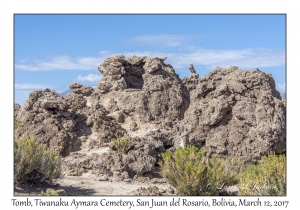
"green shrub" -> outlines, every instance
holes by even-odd
[[[226,159],[220,159],[223,161],[225,168],[225,170],[240,174],[245,170],[246,166],[243,160],[240,158],[235,157],[227,156]]]
[[[246,195],[259,196],[263,195],[270,196],[286,196],[286,159],[285,155],[277,155],[272,151],[268,156],[264,156],[259,164],[255,165],[252,164],[248,166],[244,173],[239,182],[239,195]]]
[[[152,193],[154,190],[153,186],[150,186],[147,188],[148,192]]]
[[[52,189],[47,189],[45,193],[45,191],[41,191],[41,196],[59,196],[59,193],[55,191]]]
[[[193,146],[184,148],[180,147],[175,153],[168,152],[162,153],[163,161],[159,162],[161,169],[161,175],[167,178],[168,181],[176,188],[179,195],[190,195],[194,196],[203,195],[217,195],[223,186],[227,186],[235,184],[238,182],[237,173],[232,171],[226,170],[224,162],[220,159],[213,157],[205,162],[205,153],[203,149],[199,149]]]
[[[129,151],[131,147],[131,143],[130,140],[121,138],[122,137],[117,137],[117,138],[113,140],[113,144],[115,148],[116,148],[119,153],[123,153],[124,154],[128,152],[128,149]]]
[[[21,125],[21,121],[14,119],[14,129],[16,129],[20,127]]]
[[[14,179],[15,183],[24,183],[26,182],[37,183],[45,181],[52,181],[52,179],[58,178],[61,174],[60,156],[53,151],[48,149],[46,145],[37,143],[31,139],[25,134],[23,137],[14,140]]]
[[[206,176],[208,181],[207,191],[203,193],[205,194],[203,195],[218,195],[220,190],[224,187],[226,187],[234,185],[238,183],[239,177],[239,172],[237,171],[242,170],[240,169],[238,164],[240,163],[237,159],[230,157],[225,158],[227,159],[221,159],[214,156],[212,158],[208,159],[207,164],[207,172]]]

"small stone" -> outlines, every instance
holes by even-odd
[[[162,189],[161,188],[160,193],[166,193],[166,190]]]
[[[60,189],[55,191],[57,192],[59,196],[66,196],[66,191],[64,189]]]
[[[108,176],[106,175],[104,175],[100,177],[99,176],[98,181],[107,181],[108,180]]]
[[[175,192],[173,188],[169,187],[167,190],[167,193],[171,194],[175,194],[173,193]]]

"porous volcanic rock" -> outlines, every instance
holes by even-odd
[[[78,83],[74,83],[70,85],[70,89],[71,88],[73,93],[78,94],[85,96],[88,96],[92,94],[94,90],[92,87],[86,86],[82,86],[82,85]]]
[[[156,135],[151,135],[151,134],[146,137],[142,138],[136,137],[130,139],[132,146],[130,150],[125,154],[118,153],[117,151],[112,151],[108,153],[101,154],[101,157],[94,167],[94,174],[107,174],[114,177],[116,181],[125,179],[129,177],[132,178],[136,175],[141,176],[147,173],[156,171],[156,167],[155,165],[160,159],[160,153],[166,151],[164,146],[164,142],[159,140],[161,138]],[[126,173],[126,176],[123,174]]]
[[[105,59],[98,69],[103,75],[95,90],[74,82],[70,87],[73,91],[64,97],[49,89],[32,92],[23,107],[15,106],[15,117],[23,123],[15,132],[17,138],[27,131],[29,136],[64,155],[63,161],[63,169],[67,175],[79,176],[89,171],[96,175],[118,181],[124,180],[129,181],[136,177],[146,176],[157,170],[157,164],[161,159],[161,153],[167,151],[174,151],[180,146],[185,147],[191,145],[205,148],[208,156],[215,154],[221,157],[229,155],[240,157],[247,162],[256,162],[264,155],[271,151],[278,153],[286,153],[286,110],[271,74],[264,73],[258,69],[246,71],[234,66],[227,68],[218,67],[201,79],[191,63],[190,68],[191,76],[180,79],[171,65],[165,63],[166,57],[158,58],[140,57],[136,56],[126,59],[122,54]],[[131,140],[131,149],[125,154],[116,151],[111,141],[117,137],[121,137]]]
[[[275,83],[271,75],[258,70],[252,70],[246,71],[234,66],[225,69],[218,67],[212,72],[201,79],[194,79],[184,78],[183,82],[188,89],[190,94],[190,105],[185,114],[184,120],[182,120],[178,129],[181,134],[177,144],[192,145],[205,148],[208,154],[216,154],[220,156],[239,156],[248,162],[255,162],[270,151],[274,151],[277,153],[283,153],[286,149],[286,112],[279,93],[275,88]]]
[[[59,94],[46,88],[44,91],[33,91],[29,96],[25,104],[17,113],[17,119],[22,121],[22,126],[15,131],[15,137],[17,138],[21,136],[25,133],[31,138],[40,143],[45,144],[62,155],[68,155],[70,151],[78,150],[82,144],[82,139],[88,138],[92,135],[88,142],[93,148],[103,146],[103,144],[110,142],[111,140],[119,135],[124,135],[125,131],[113,118],[107,115],[108,113],[103,106],[97,105],[99,104],[92,105],[88,103],[88,97],[93,91],[88,87],[84,87],[80,84],[76,83],[70,87],[73,91],[64,98]]]
[[[178,120],[182,119],[189,104],[188,94],[186,89],[183,86],[180,79],[171,65],[163,63],[166,58],[154,58],[133,56],[127,60],[122,56],[117,56],[107,58],[98,68],[103,75],[99,83],[95,92],[92,97],[99,101],[110,113],[120,111],[124,114],[125,120],[129,117],[131,121],[134,121],[143,123],[153,121],[161,122],[165,120]]]
[[[62,159],[62,170],[64,173],[65,174],[71,176],[80,176],[84,173],[88,172],[88,171],[93,169],[95,164],[96,164],[97,160],[99,160],[99,154],[93,153],[92,155],[88,155],[77,152],[72,152],[70,155]]]
[[[31,138],[40,143],[46,144],[48,146],[61,154],[65,154],[72,146],[72,142],[76,141],[76,136],[73,131],[74,127],[76,123],[73,118],[71,113],[68,111],[68,107],[64,99],[59,94],[54,91],[50,91],[48,88],[43,91],[35,91],[31,92],[25,104],[18,113],[17,118],[19,120],[22,122],[22,126],[15,131],[15,137],[17,138],[21,136],[25,133]]]
[[[21,109],[21,106],[18,104],[14,104],[14,118],[16,118],[20,109]]]

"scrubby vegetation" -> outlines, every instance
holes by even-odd
[[[255,165],[249,165],[243,174],[239,182],[239,191],[240,195],[249,195],[258,196],[262,195],[269,196],[286,196],[286,159],[285,155],[277,155],[273,152],[268,155],[269,156],[264,156],[259,164]]]
[[[21,121],[14,119],[14,129],[16,129],[20,127],[21,125]]]
[[[58,178],[61,174],[61,169],[60,156],[53,151],[48,149],[46,145],[37,143],[32,139],[30,139],[26,134],[19,138],[14,140],[14,179],[15,183],[24,183],[28,182],[33,183],[39,183],[45,181],[51,182],[53,179]]]
[[[242,170],[241,169],[241,165],[239,165],[240,162],[234,158],[230,157],[228,157],[225,159],[221,159],[214,156],[213,157],[208,159],[207,162],[207,172],[205,176],[208,181],[207,188],[206,192],[201,193],[201,194],[208,195],[219,195],[220,190],[225,187],[230,186],[237,184],[239,179],[239,175],[238,171]]]
[[[241,174],[244,170],[245,170],[246,166],[243,160],[241,159],[240,158],[227,156],[226,159],[221,159],[219,160],[223,161],[225,168],[225,170],[235,172],[239,174],[240,176]]]
[[[214,156],[205,160],[205,151],[192,146],[184,148],[179,147],[175,153],[169,152],[162,153],[163,160],[159,163],[161,169],[161,175],[167,178],[168,182],[176,188],[179,195],[189,195],[193,196],[204,195],[219,195],[221,189],[227,186],[238,185],[239,191],[239,195],[252,195],[256,196],[265,195],[277,195],[281,196],[286,195],[286,160],[285,155],[277,155],[273,153],[263,157],[260,163],[256,164],[250,164],[246,167],[243,161],[237,158],[229,157],[225,159],[221,159]]]
[[[223,186],[228,186],[236,184],[238,181],[238,173],[225,166],[225,162],[218,158],[214,157],[205,161],[205,152],[203,149],[199,149],[193,146],[184,148],[180,147],[175,153],[168,152],[162,153],[163,160],[159,164],[161,168],[161,175],[167,178],[170,183],[176,188],[179,195],[189,195],[193,196],[204,195],[218,195]]]
[[[47,189],[45,193],[45,191],[41,191],[41,196],[59,196],[59,193],[55,191],[52,189]]]
[[[129,149],[130,151],[131,146],[131,144],[130,140],[121,138],[122,137],[118,137],[112,141],[115,148],[116,148],[118,152],[124,154],[128,152]]]

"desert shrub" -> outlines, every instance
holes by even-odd
[[[14,129],[16,129],[20,127],[21,125],[21,121],[14,119]]]
[[[262,158],[261,162],[256,165],[251,164],[247,167],[239,181],[239,194],[243,195],[262,196],[260,195],[271,196],[275,195],[278,196],[286,196],[286,159],[285,155],[277,155],[273,152],[272,152]]]
[[[24,183],[26,182],[37,183],[45,181],[50,181],[50,182],[54,179],[59,177],[61,173],[60,156],[53,151],[48,149],[46,145],[37,143],[31,139],[25,134],[20,138],[14,140],[14,181],[17,183]]]
[[[148,192],[152,193],[154,190],[153,186],[150,186],[147,188]]]
[[[236,172],[230,171],[225,169],[224,161],[215,157],[212,158],[205,161],[205,152],[203,149],[199,149],[193,146],[184,148],[179,147],[177,151],[173,153],[169,152],[162,153],[163,160],[159,163],[161,169],[161,175],[167,178],[168,181],[176,188],[179,195],[190,195],[194,196],[203,195],[217,195],[224,185],[225,186],[236,184],[238,180]]]
[[[204,151],[199,149],[195,147],[191,147],[185,148],[179,147],[175,153],[169,152],[162,153],[163,161],[159,163],[161,170],[161,175],[167,178],[171,185],[172,185],[176,188],[179,195],[197,195],[201,192],[205,191],[206,186],[207,182],[205,175],[207,171],[207,167],[205,167],[204,160]]]
[[[55,191],[52,189],[47,189],[45,193],[45,191],[41,191],[41,196],[59,196],[59,193]]]
[[[208,159],[207,162],[207,172],[206,176],[208,181],[207,185],[207,189],[201,194],[208,195],[218,195],[220,190],[225,187],[231,186],[237,184],[239,179],[239,171],[242,170],[239,165],[240,163],[238,159],[231,157],[227,157],[226,159],[222,159],[215,157],[217,156],[212,156],[214,157]]]
[[[225,170],[230,171],[234,173],[238,173],[239,176],[246,168],[246,166],[244,162],[241,158],[228,156],[224,159],[221,159],[223,162],[225,169]]]
[[[130,140],[121,138],[122,137],[117,137],[117,138],[113,140],[113,144],[115,148],[116,148],[119,153],[123,153],[124,155],[129,149],[130,151],[131,145],[131,144]]]

